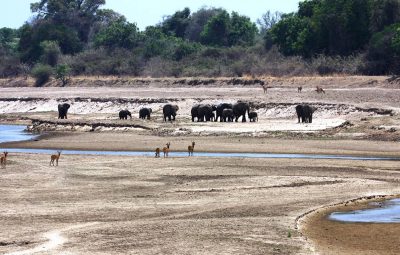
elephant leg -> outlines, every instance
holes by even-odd
[[[242,122],[246,122],[246,118],[245,115],[243,115]]]
[[[309,123],[312,123],[312,115],[310,115],[309,119]]]

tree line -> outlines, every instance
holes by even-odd
[[[122,15],[112,10],[100,8],[105,4],[105,0],[41,0],[30,5],[34,17],[18,29],[0,28],[0,76],[33,75],[37,80],[39,85],[45,83],[52,74],[65,84],[69,75],[117,75],[150,76],[232,76],[255,75],[293,75],[342,73],[375,75],[400,73],[399,61],[400,53],[400,0],[308,0],[299,2],[298,12],[286,14],[266,12],[256,23],[237,12],[230,13],[221,8],[202,8],[194,12],[186,8],[164,18],[160,23],[140,31],[135,23],[131,23]]]

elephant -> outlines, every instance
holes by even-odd
[[[59,116],[58,114],[58,119],[67,119],[67,114],[68,110],[70,107],[70,105],[66,103],[62,104],[59,104],[58,106],[58,110]]]
[[[152,109],[150,108],[141,108],[139,111],[139,118],[143,119],[148,118],[146,119],[150,120],[150,116],[152,112]]]
[[[215,115],[213,115],[213,111],[217,110],[216,109],[216,106],[207,104],[205,105],[199,105],[198,109],[198,113],[197,116],[198,122],[209,121],[211,121]]]
[[[239,117],[243,116],[242,118],[242,122],[246,122],[246,112],[249,113],[250,109],[249,104],[244,102],[242,102],[240,101],[233,105],[233,113],[235,117],[235,122],[238,122]]]
[[[222,113],[221,120],[223,120],[223,122],[233,122],[234,116],[233,110],[231,109],[224,109]]]
[[[194,122],[195,117],[196,118],[198,119],[198,109],[201,105],[199,104],[197,104],[193,106],[191,110],[192,123],[193,122]]]
[[[312,123],[312,116],[315,110],[315,109],[310,106],[306,104],[307,105],[303,105],[303,114],[302,119],[303,117],[303,122],[310,123]]]
[[[249,116],[250,122],[258,122],[258,116],[257,112],[256,112],[252,111],[254,112],[249,112]]]
[[[298,123],[302,122],[305,123],[312,123],[312,116],[315,109],[310,106],[306,104],[304,105],[298,105],[295,107],[297,116],[298,118]]]
[[[215,121],[218,121],[218,118],[220,118],[220,122],[223,122],[222,114],[224,109],[232,109],[232,104],[228,103],[223,103],[219,104],[216,108],[216,116]]]
[[[179,109],[180,108],[176,105],[166,104],[165,106],[164,104],[163,110],[164,120],[165,122],[168,117],[168,121],[175,121],[175,119],[177,112]]]
[[[128,116],[132,119],[131,112],[127,110],[121,110],[119,113],[119,119],[122,119],[120,120],[124,119],[126,120]]]

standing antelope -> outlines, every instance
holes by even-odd
[[[170,146],[170,142],[169,142],[165,145],[167,146],[163,148],[163,151],[164,157],[168,157],[169,150]]]
[[[57,155],[53,154],[55,155],[51,155],[50,167],[52,164],[54,167],[54,161],[56,162],[56,166],[58,166],[58,161],[60,157],[61,151],[57,151]]]
[[[5,155],[1,156],[0,160],[0,164],[2,168],[6,168],[6,162],[8,153],[9,152],[5,151],[2,153]]]
[[[190,145],[188,146],[188,150],[189,156],[193,156],[194,146],[195,148],[195,143],[196,142],[192,141],[192,145]]]
[[[316,91],[319,95],[319,93],[324,93],[325,95],[325,93],[324,89],[318,86],[316,87]]]
[[[302,91],[302,86],[299,86],[297,91],[299,92],[297,93],[301,93]]]
[[[261,85],[263,89],[265,95],[267,93],[268,85],[261,84]]]
[[[156,148],[155,153],[155,157],[157,158],[158,157],[159,159],[160,155],[160,148]]]

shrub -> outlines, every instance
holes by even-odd
[[[70,73],[71,70],[69,66],[65,64],[61,64],[61,65],[56,66],[55,71],[55,78],[61,81],[62,82],[62,86],[65,86],[67,83],[69,79],[68,77]]]
[[[32,76],[36,79],[35,84],[35,86],[39,87],[44,85],[44,84],[48,82],[51,76],[53,71],[50,65],[37,64],[32,70]]]

